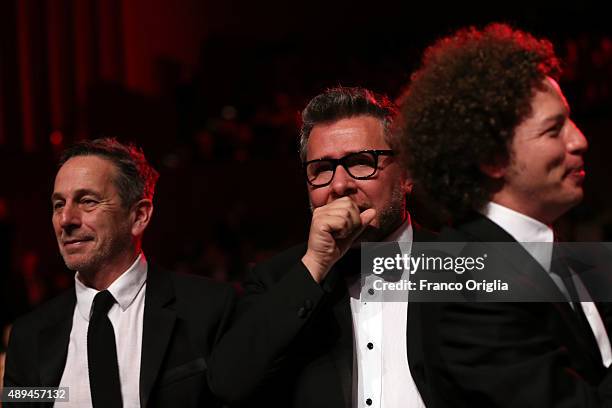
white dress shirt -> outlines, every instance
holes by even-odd
[[[554,236],[553,230],[548,226],[532,218],[496,203],[490,202],[482,209],[482,214],[498,225],[507,232],[526,249],[546,271],[565,296],[569,298],[567,289],[560,276],[551,271],[551,264]],[[600,315],[585,287],[577,274],[572,274],[572,279],[581,300],[580,304],[592,330],[598,345],[604,366],[609,367],[612,362],[612,352],[608,335]]]
[[[108,316],[114,330],[117,351],[119,374],[123,404],[124,408],[140,407],[139,387],[143,321],[146,288],[147,262],[142,252],[130,267],[108,287],[108,291],[112,294],[117,302],[109,309]],[[73,324],[71,330],[66,363],[59,386],[64,387],[69,387],[69,402],[57,404],[58,407],[92,407],[89,378],[87,350],[87,333],[93,300],[98,291],[84,285],[80,280],[78,271],[75,275],[75,286],[77,301],[73,317]]]
[[[353,407],[396,408],[402,407],[420,408],[425,406],[410,372],[407,353],[407,316],[408,304],[407,300],[399,302],[383,301],[368,302],[367,289],[373,286],[368,282],[379,277],[371,275],[366,278],[363,288],[359,278],[349,284],[350,304],[352,316],[354,337],[353,392]],[[402,254],[409,254],[413,238],[413,230],[409,219],[384,241],[390,242],[399,241]],[[409,279],[409,273],[405,270],[401,279]]]

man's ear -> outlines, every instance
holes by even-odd
[[[404,195],[409,194],[412,192],[414,183],[410,171],[406,169],[403,169],[402,172],[400,179],[400,183],[402,191]]]
[[[403,190],[404,194],[409,194],[412,192],[414,184],[412,179],[411,177],[407,177],[401,182],[402,188],[402,192]]]
[[[507,169],[508,165],[508,159],[498,158],[489,163],[481,163],[479,166],[480,171],[490,178],[496,180],[503,178],[506,174]]]
[[[141,236],[146,228],[151,218],[153,211],[153,205],[151,199],[142,199],[136,203],[132,206],[131,215],[133,219],[132,226],[132,235],[136,237]]]

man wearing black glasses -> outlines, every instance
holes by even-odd
[[[233,324],[210,359],[209,372],[213,391],[231,403],[286,407],[422,407],[423,403],[408,365],[417,349],[415,345],[406,342],[407,302],[384,303],[366,302],[359,278],[359,246],[364,241],[400,241],[410,243],[423,232],[413,230],[405,204],[406,197],[413,185],[397,159],[396,144],[391,128],[397,112],[396,107],[385,97],[361,88],[333,88],[313,98],[302,113],[303,124],[300,137],[300,151],[312,212],[308,243],[293,248],[256,267],[244,285],[245,295],[236,313]]]

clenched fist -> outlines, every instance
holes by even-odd
[[[372,221],[376,215],[376,210],[370,208],[360,213],[358,206],[348,197],[343,197],[314,210],[310,228],[307,251],[302,260],[316,282],[320,283],[325,277],[331,268],[347,251],[355,240]]]

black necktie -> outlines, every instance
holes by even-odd
[[[112,325],[107,313],[115,302],[115,300],[110,292],[106,290],[98,293],[94,298],[92,312],[90,318],[87,337],[87,348],[90,386],[93,408],[112,407],[122,407],[122,401],[115,338]]]
[[[561,248],[559,243],[555,243],[554,246],[551,267],[551,271],[555,273],[561,277],[570,297],[573,308],[582,330],[590,347],[593,347],[594,351],[596,350],[597,355],[600,355],[600,350],[592,329],[585,314],[578,294],[572,278],[572,274],[566,262]]]

